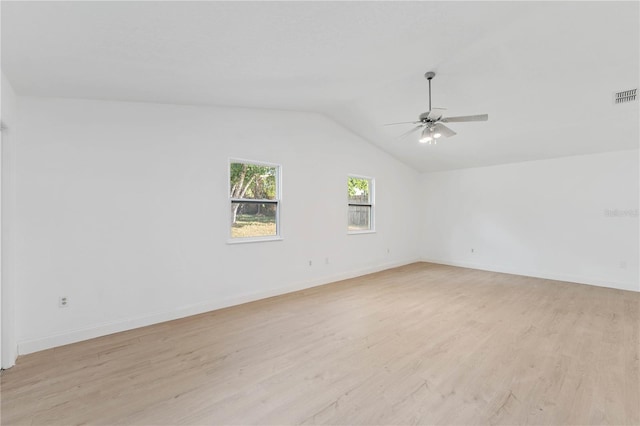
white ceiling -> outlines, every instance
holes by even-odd
[[[639,103],[614,106],[611,97],[616,90],[638,87],[640,53],[639,2],[473,2],[2,2],[2,70],[21,95],[69,97],[188,104],[228,105],[322,112],[419,171],[433,171],[635,148],[639,139]],[[459,134],[434,146],[419,145],[416,137],[396,138],[411,126],[383,127],[384,123],[413,120],[427,109],[427,85],[423,75],[428,69],[438,72],[433,84],[433,105],[448,108],[447,115],[489,113],[489,122],[449,124]]]

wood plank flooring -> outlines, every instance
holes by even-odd
[[[640,293],[423,263],[418,263],[269,299],[87,341],[20,357],[15,367],[1,373],[2,425],[97,424],[103,425],[232,424],[440,424],[445,425],[580,424],[640,425]]]

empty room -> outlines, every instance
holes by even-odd
[[[0,423],[4,425],[409,425],[640,425],[640,274],[639,270],[640,120],[640,2],[331,1],[1,1],[1,164]]]

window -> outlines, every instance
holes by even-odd
[[[230,237],[235,242],[269,240],[279,239],[280,232],[279,225],[280,183],[280,166],[276,165],[242,160],[230,160],[229,171],[229,186],[231,217]]]
[[[374,213],[373,209],[374,191],[374,180],[371,178],[355,176],[348,176],[348,233],[372,232],[374,229]]]

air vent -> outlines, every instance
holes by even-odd
[[[637,99],[637,87],[636,89],[632,89],[618,92],[615,93],[614,103],[617,104],[629,102],[633,101]]]

